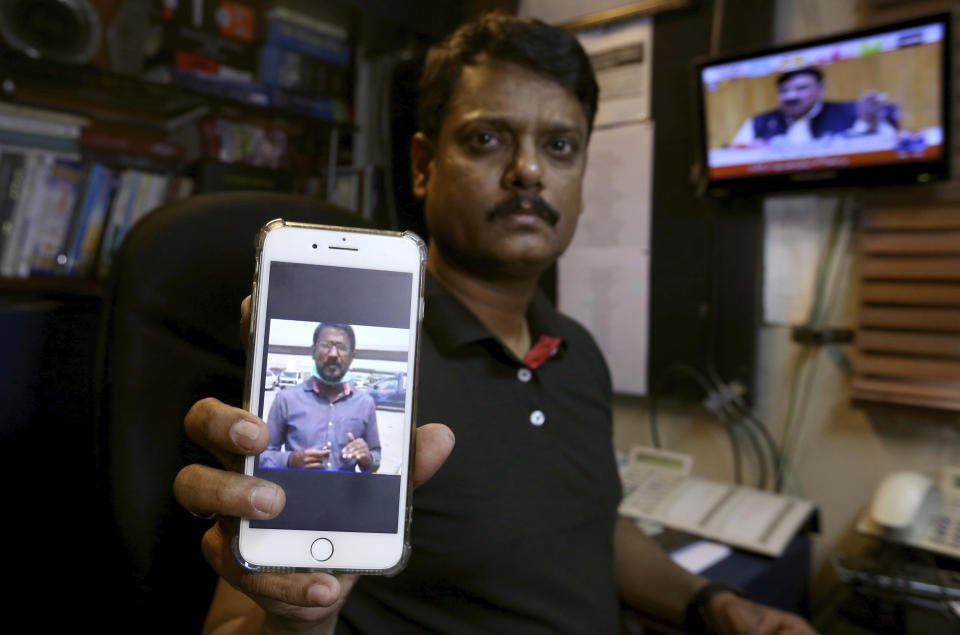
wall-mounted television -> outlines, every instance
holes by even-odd
[[[875,185],[924,181],[949,177],[950,139],[950,15],[943,14],[737,56],[705,61],[697,65],[701,126],[701,147],[708,189],[715,194],[757,192],[804,187]]]

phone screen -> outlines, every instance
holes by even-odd
[[[271,433],[270,447],[257,460],[253,475],[279,484],[286,491],[287,505],[274,520],[250,520],[250,528],[379,533],[397,533],[401,525],[401,476],[407,468],[404,452],[409,435],[411,372],[411,295],[415,284],[412,273],[271,261],[266,301],[264,345],[261,363],[257,414],[267,422]]]

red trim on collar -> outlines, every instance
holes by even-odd
[[[533,347],[529,350],[524,359],[524,363],[531,368],[535,369],[539,367],[551,356],[555,354],[562,342],[562,338],[553,337],[546,335],[541,335],[539,339]]]
[[[311,381],[312,383],[311,387],[313,392],[318,395],[321,393],[322,388],[323,384],[315,377],[311,377]],[[342,384],[343,388],[341,396],[349,397],[352,393],[352,386],[350,382],[345,382]]]

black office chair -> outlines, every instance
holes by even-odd
[[[129,233],[115,257],[105,295],[97,388],[98,422],[98,471],[104,496],[103,514],[106,518],[103,551],[108,557],[98,579],[110,581],[97,594],[106,604],[100,608],[104,621],[116,621],[120,632],[199,632],[216,580],[200,553],[200,538],[211,523],[194,518],[175,503],[171,485],[180,467],[192,462],[216,462],[185,438],[182,419],[195,400],[211,395],[234,405],[241,405],[245,356],[239,327],[240,301],[249,293],[253,271],[255,234],[264,223],[276,217],[332,225],[367,226],[360,216],[315,199],[266,192],[231,192],[197,196],[165,206],[144,217]]]

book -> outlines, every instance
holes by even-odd
[[[90,274],[103,233],[104,222],[116,184],[115,173],[102,163],[94,163],[90,168],[85,191],[73,225],[64,246],[62,263],[56,272],[69,276],[86,277]]]
[[[275,17],[268,17],[266,31],[266,43],[285,49],[295,51],[342,66],[348,66],[350,62],[350,49],[345,39],[338,38],[326,33],[299,23],[293,22]]]
[[[162,174],[146,174],[147,184],[143,198],[138,204],[135,210],[134,216],[131,221],[130,228],[132,228],[140,219],[162,206],[167,197],[167,193],[170,183],[170,177]]]
[[[33,220],[40,215],[43,184],[52,168],[55,157],[50,153],[32,152],[27,155],[25,180],[13,214],[10,234],[0,261],[0,274],[10,277],[25,277],[28,273],[24,256],[25,248]]]
[[[165,161],[183,161],[187,155],[184,145],[164,140],[158,135],[152,135],[134,132],[118,128],[114,129],[100,124],[83,130],[79,140],[82,149],[96,150],[112,154],[122,154],[142,156]]]
[[[257,59],[257,47],[253,44],[215,34],[187,25],[166,24],[163,31],[163,42],[157,55],[151,59],[150,65],[176,63],[177,52],[193,55],[206,60],[215,67],[224,66],[240,70],[255,71]]]
[[[326,34],[340,40],[347,40],[349,34],[345,27],[327,22],[284,6],[279,6],[271,9],[266,13],[267,20],[278,20],[298,24],[317,32]]]
[[[81,129],[91,124],[91,120],[87,117],[8,102],[0,101],[0,127],[13,129],[28,133],[54,137],[77,138]]]
[[[349,75],[346,67],[330,63],[299,52],[284,49],[274,45],[267,44],[260,51],[260,79],[265,84],[299,92],[341,98],[345,99],[349,97]]]
[[[134,170],[125,170],[121,176],[111,207],[98,258],[97,270],[99,275],[104,276],[108,274],[115,253],[132,227],[143,217],[163,204],[167,197],[171,179],[168,175]]]
[[[119,246],[125,232],[125,225],[133,206],[141,174],[138,170],[123,170],[118,182],[116,192],[112,201],[104,230],[97,263],[97,271],[100,276],[106,276],[109,272],[113,254]]]
[[[258,82],[237,80],[210,74],[174,68],[171,71],[171,77],[174,84],[184,88],[218,96],[257,106],[270,106],[270,97],[266,86]]]
[[[231,163],[240,163],[271,168],[284,168],[289,165],[288,136],[286,131],[278,127],[267,125],[253,124],[225,119],[217,119],[203,121],[200,126],[205,157]]]
[[[4,113],[0,108],[0,129],[9,131],[46,137],[69,139],[78,139],[84,127],[59,121]]]
[[[76,139],[38,134],[16,130],[0,128],[0,145],[9,146],[15,146],[71,154],[78,153],[79,147]]]
[[[195,183],[193,178],[181,175],[173,177],[164,203],[169,203],[181,200],[191,196],[195,188]]]
[[[55,273],[58,257],[62,255],[63,249],[74,213],[78,206],[86,176],[86,169],[81,163],[60,158],[54,160],[50,170],[34,195],[38,197],[38,212],[32,223],[24,245],[24,258],[21,265],[29,275],[49,275]]]
[[[0,254],[2,254],[13,227],[12,218],[19,198],[24,186],[26,167],[26,156],[20,152],[7,152],[0,153]]]

